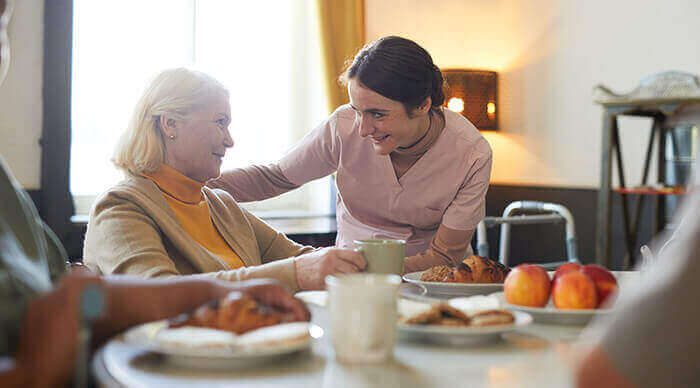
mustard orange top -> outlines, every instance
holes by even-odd
[[[152,173],[143,175],[154,182],[160,189],[178,220],[189,235],[203,247],[222,260],[232,269],[240,268],[245,265],[238,255],[226,242],[216,228],[211,218],[210,210],[202,192],[204,184],[194,180],[163,164],[158,170]]]

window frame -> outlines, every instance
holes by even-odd
[[[71,121],[73,42],[74,0],[44,0],[44,43],[42,112],[43,116],[41,145],[41,186],[37,202],[40,215],[50,228],[55,231],[64,245],[71,259],[76,260],[82,256],[82,246],[87,218],[85,214],[76,214],[74,200],[82,201],[91,199],[84,196],[73,196],[70,187],[71,140],[72,132]],[[274,211],[257,210],[256,206],[249,206],[253,212],[267,218],[335,216],[335,193],[333,180],[329,178],[330,186],[328,193],[330,207],[325,211],[301,214],[293,211]],[[309,126],[306,131],[310,131],[314,126]]]

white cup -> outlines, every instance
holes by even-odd
[[[326,277],[326,283],[329,297],[328,302],[330,319],[331,337],[337,361],[344,363],[366,363],[379,362],[389,359],[393,354],[394,349],[397,314],[397,299],[401,278],[394,274],[371,274],[362,273]]]

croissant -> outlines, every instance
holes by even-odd
[[[444,277],[443,282],[456,283],[503,283],[510,269],[504,265],[489,258],[473,255],[464,260],[448,274]]]
[[[191,313],[181,315],[169,321],[169,328],[188,326],[204,327],[232,332],[240,334],[263,327],[275,325],[294,320],[289,315],[258,303],[256,300],[240,292],[232,292],[221,300],[216,300],[199,307]]]
[[[507,274],[511,270],[501,263],[482,256],[472,255],[465,259],[463,263],[470,267],[472,271],[475,284],[476,283],[503,283]]]
[[[443,279],[443,282],[454,283],[475,283],[472,269],[467,265],[463,261]]]

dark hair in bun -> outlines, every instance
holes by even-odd
[[[396,36],[388,36],[368,44],[359,51],[340,78],[341,82],[345,84],[352,79],[357,79],[364,86],[385,97],[403,103],[408,114],[421,105],[427,97],[431,97],[431,109],[438,111],[445,99],[444,88],[444,79],[440,70],[433,62],[432,58],[428,52],[416,43],[410,40]]]

